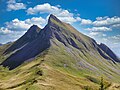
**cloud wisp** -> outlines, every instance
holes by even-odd
[[[10,30],[7,29],[9,28],[1,27],[0,30],[0,34],[4,34],[2,35],[8,34],[13,32]]]
[[[18,19],[17,18],[9,22],[6,22],[6,28],[10,29],[8,30],[17,31],[25,31],[29,28],[31,28],[29,27],[33,25],[33,24],[37,25],[42,28],[42,27],[46,22],[46,20],[41,17],[32,17],[32,18],[24,20],[23,21]]]
[[[74,14],[69,12],[68,10],[62,9],[60,5],[54,6],[53,6],[48,3],[43,3],[45,4],[36,5],[35,7],[31,7],[26,10],[28,11],[26,11],[28,15],[42,14],[53,14],[59,18],[61,20],[68,23],[73,23],[77,21],[77,18],[74,17]]]
[[[79,24],[87,26],[92,26],[90,27],[85,29],[85,30],[92,31],[113,31],[111,30],[120,28],[120,17],[115,16],[110,18],[111,17],[106,16],[104,17],[97,17],[95,21],[94,21],[87,19],[81,19],[81,23]]]
[[[18,3],[14,0],[8,0],[7,3],[7,11],[18,10],[22,9],[26,9],[26,5],[22,3]]]
[[[112,29],[107,27],[103,27],[105,26],[101,27],[97,27],[87,28],[84,30],[92,31],[96,31],[94,32],[98,31],[96,32],[100,31],[98,32],[105,31],[112,31]]]

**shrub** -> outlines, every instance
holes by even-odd
[[[100,90],[106,90],[104,88],[103,77],[101,77],[100,86]]]
[[[41,70],[39,70],[35,73],[38,75],[42,76],[43,75],[43,71]]]

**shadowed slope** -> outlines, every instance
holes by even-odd
[[[4,53],[5,54],[9,54],[7,53],[13,52],[13,51],[18,49],[18,50],[22,48],[23,47],[37,38],[39,33],[41,29],[36,25],[32,25],[34,26],[31,26],[29,30],[20,38],[11,45]]]
[[[119,62],[120,62],[120,59],[111,51],[113,50],[109,50],[111,49],[104,44],[102,42],[99,46],[105,53],[111,57],[114,61]]]
[[[51,29],[52,22],[49,20],[52,18],[56,20],[58,20],[55,16],[51,15],[48,21],[48,23],[45,27],[45,28],[40,30],[40,28],[35,25],[34,25],[31,27],[30,28],[28,31],[29,32],[27,32],[11,46],[3,53],[6,54],[7,54],[11,52],[16,51],[15,53],[14,53],[9,57],[2,63],[3,66],[7,66],[11,68],[9,69],[13,69],[20,65],[25,61],[30,59],[34,59],[35,57],[36,56],[42,52],[43,51],[50,47],[50,40],[53,36],[52,33],[54,32],[53,29]]]

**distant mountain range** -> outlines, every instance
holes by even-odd
[[[94,77],[98,77],[102,76],[103,77],[107,80],[112,79],[109,81],[119,82],[120,78],[120,59],[113,53],[111,49],[104,44],[97,44],[95,40],[79,32],[73,27],[69,24],[63,22],[58,19],[58,18],[51,14],[49,18],[48,23],[43,29],[40,28],[36,25],[31,26],[25,34],[20,38],[16,41],[7,46],[4,45],[2,46],[7,48],[3,49],[1,47],[1,55],[5,57],[2,61],[1,65],[5,67],[9,67],[10,70],[16,69],[16,73],[19,69],[22,75],[23,70],[22,72],[23,67],[25,71],[29,69],[28,73],[30,74],[30,70],[33,70],[39,66],[45,70],[45,72],[48,71],[48,74],[44,73],[49,76],[48,77],[46,76],[45,81],[46,82],[37,80],[38,85],[39,84],[43,82],[47,85],[54,85],[50,87],[56,88],[53,90],[60,90],[58,85],[61,85],[66,90],[77,90],[77,86],[78,86],[78,90],[82,89],[82,85],[82,84],[78,83],[78,84],[76,83],[80,80],[76,78],[83,77],[89,79],[88,81],[84,81],[84,78],[83,81],[88,83],[84,84],[83,86],[88,85],[89,81],[92,88],[92,82],[93,84],[93,89],[90,89],[91,90],[97,90],[96,88],[100,87],[99,86],[99,85]],[[75,88],[74,89],[70,89],[70,85],[70,84],[65,85],[59,82],[59,81],[62,77],[58,75],[61,75],[67,79],[68,81],[63,81],[63,83],[70,83],[69,81],[73,79],[73,82],[77,84],[76,85],[76,86],[72,85],[71,88]],[[37,61],[34,60],[40,60],[39,62],[43,63],[43,66],[39,63],[36,64]],[[51,79],[50,83],[46,80],[48,80]],[[54,77],[50,76],[52,75],[57,75]],[[55,77],[58,81],[54,81]],[[37,76],[34,80],[38,79]],[[43,90],[45,89],[40,89]],[[87,89],[84,90],[89,90]]]

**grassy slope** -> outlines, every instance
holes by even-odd
[[[120,64],[118,63],[114,64],[110,61],[108,61],[101,57],[97,51],[93,46],[91,40],[92,39],[80,33],[68,24],[64,23],[63,24],[59,23],[52,19],[50,20],[53,22],[57,25],[65,29],[65,30],[62,31],[63,34],[67,31],[68,34],[67,35],[71,37],[80,48],[82,48],[82,52],[72,47],[68,47],[68,48],[65,47],[60,43],[56,40],[53,40],[55,44],[57,44],[57,46],[60,46],[58,47],[57,48],[56,45],[54,45],[53,46],[52,50],[56,49],[55,48],[59,50],[55,51],[53,51],[50,53],[56,52],[52,55],[56,55],[57,53],[58,58],[56,56],[55,62],[56,58],[59,65],[62,62],[58,62],[58,61],[62,61],[61,60],[61,54],[63,54],[62,56],[63,56],[62,58],[64,62],[63,63],[68,63],[68,62],[74,66],[71,67],[76,67],[78,70],[78,67],[81,71],[82,70],[86,72],[93,73],[95,74],[95,71],[97,75],[101,74],[105,77],[107,76],[108,79],[112,79],[110,80],[112,81],[114,77],[114,81],[118,82],[120,77],[119,78],[120,74]],[[90,49],[90,51],[86,51],[86,48],[73,37],[73,34],[77,35]],[[84,65],[75,65],[79,63],[81,63]],[[60,60],[57,59],[59,59],[60,57]],[[56,66],[56,64],[54,61],[55,64]]]
[[[99,85],[80,75],[77,75],[78,74],[75,70],[76,76],[67,72],[66,69],[62,68],[62,70],[56,67],[56,69],[54,66],[52,67],[47,64],[46,63],[47,55],[45,58],[45,61],[42,61],[42,64],[41,61],[42,59],[40,58],[22,66],[15,70],[6,72],[5,71],[0,74],[0,88],[4,90],[6,89],[15,90],[26,90],[24,89],[28,88],[28,90],[49,90],[47,89],[54,90],[75,90],[73,89],[78,90],[83,89],[88,87],[89,88],[96,90],[99,88]],[[42,71],[43,73],[43,75],[42,76],[37,73],[38,71]]]
[[[12,45],[12,43],[8,44],[7,44],[0,46],[0,65],[7,57],[11,54],[9,54],[5,56],[3,54],[6,49]]]
[[[119,76],[113,72],[112,72],[109,70],[107,74],[112,73],[110,74],[115,75],[115,78],[108,79],[104,74],[98,75],[100,76],[96,75],[99,73],[103,73],[101,71],[97,71],[95,75],[95,71],[91,71],[87,69],[84,67],[79,67],[76,65],[75,67],[75,63],[78,61],[73,60],[73,58],[69,56],[69,54],[63,49],[65,49],[62,44],[61,46],[60,44],[61,50],[56,46],[51,47],[49,50],[42,54],[37,57],[36,60],[35,60],[31,62],[27,62],[25,63],[21,66],[12,71],[4,70],[0,73],[0,88],[4,90],[6,89],[13,90],[35,90],[98,90],[100,87],[100,81],[101,75],[104,79],[104,83],[105,87],[111,85],[112,81],[119,82]],[[113,89],[113,87],[109,87],[112,88],[108,90],[113,90]],[[38,72],[42,73],[42,75],[41,76]],[[106,70],[108,70],[108,69],[105,65]],[[106,62],[106,64],[110,64],[108,63]],[[99,60],[98,63],[100,63]],[[66,66],[63,65],[67,64],[66,65]],[[43,55],[46,54],[45,56]],[[117,66],[116,68],[118,68]],[[116,85],[115,83],[114,85]],[[59,45],[59,42],[58,43]]]

